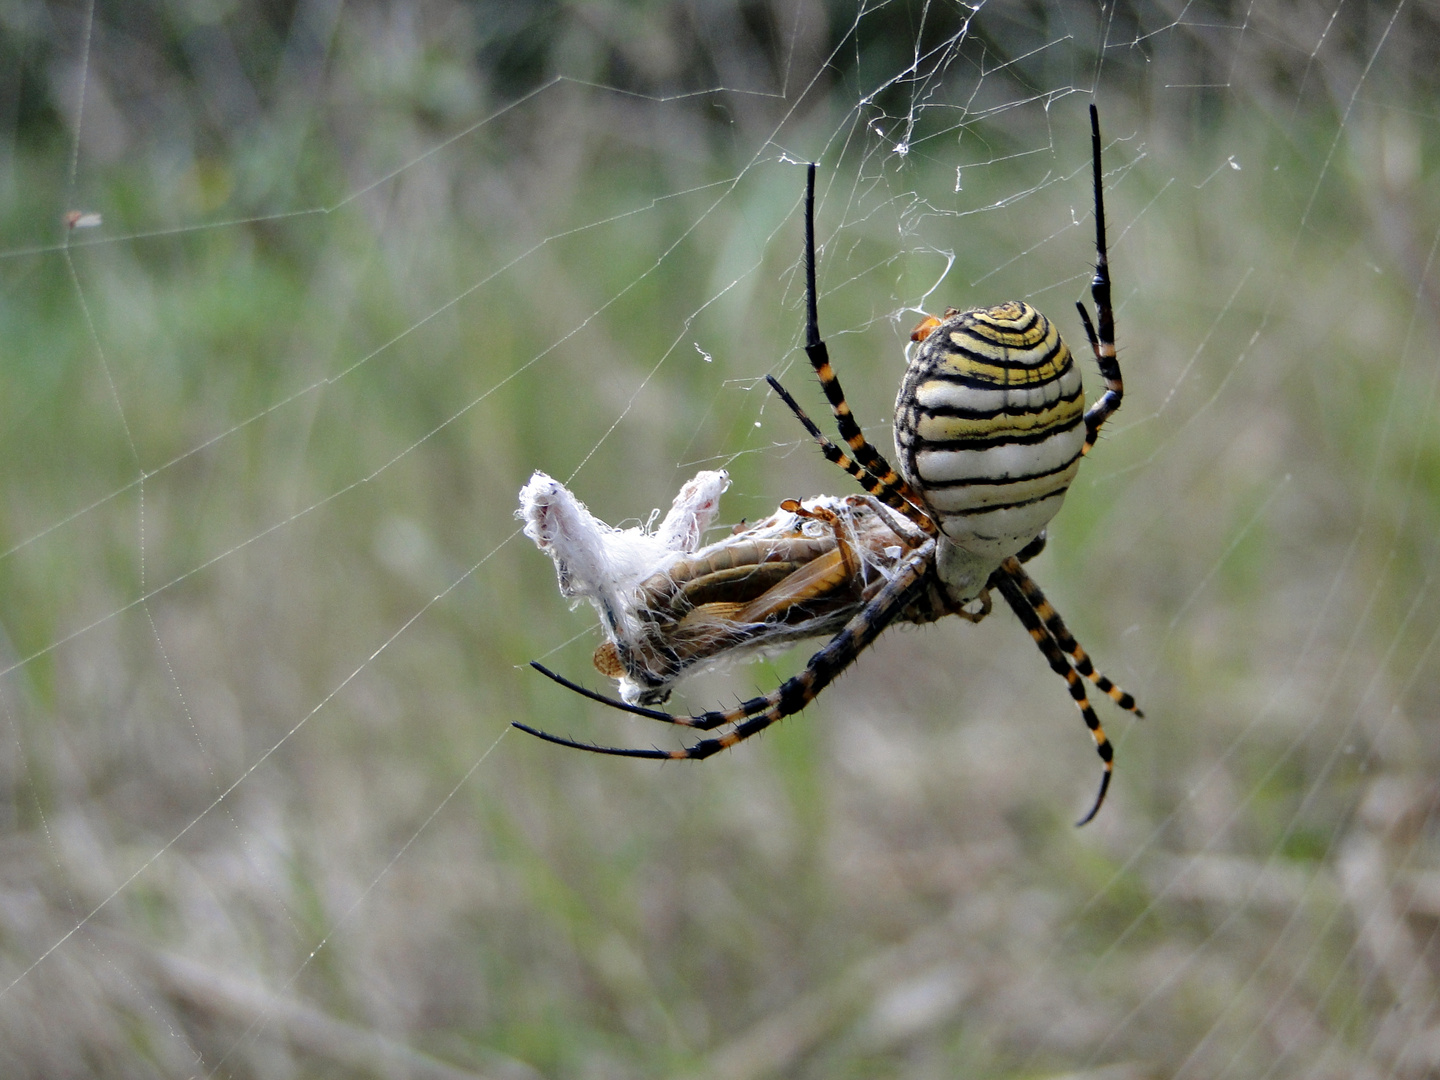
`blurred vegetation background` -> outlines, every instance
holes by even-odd
[[[0,1066],[5,1077],[1045,1077],[1419,1077],[1440,1074],[1440,846],[1437,841],[1440,440],[1435,436],[1440,234],[1440,8],[1433,3],[1006,4],[794,2],[63,3],[15,0],[0,6]],[[799,342],[800,161],[821,161],[821,323],[858,416],[883,446],[906,337],[920,310],[1030,298],[1078,340],[1092,254],[1085,108],[1100,105],[1126,405],[1085,467],[1034,571],[1099,665],[1142,698],[1144,723],[1101,710],[1118,748],[1117,783],[1097,822],[1072,829],[1098,779],[1094,752],[1064,691],[1013,618],[891,632],[806,714],[698,768],[590,757],[510,734],[512,718],[613,744],[670,737],[560,691],[523,666],[537,656],[592,684],[593,615],[566,609],[548,561],[515,531],[515,493],[535,468],[562,478],[606,521],[642,521],[701,466],[731,470],[724,520],[761,517],[782,498],[847,490],[760,381],[775,372],[819,412]],[[693,682],[680,706],[703,708],[768,688],[804,662],[803,650]],[[66,230],[67,213],[101,213],[103,225]]]

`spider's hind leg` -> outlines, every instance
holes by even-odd
[[[1054,672],[1066,680],[1068,690],[1093,738],[1103,765],[1102,779],[1094,804],[1076,825],[1084,825],[1093,819],[1104,802],[1113,773],[1113,749],[1088,698],[1080,673],[1068,658],[1040,613],[1029,599],[1019,579],[1029,580],[1016,558],[1012,557],[1005,561],[990,579],[991,586],[999,590],[1039,648]]]
[[[1133,696],[1096,669],[1088,655],[1073,636],[1056,609],[1049,602],[1038,585],[1018,563],[1012,570],[1006,561],[1000,572],[1008,575],[1020,589],[1029,608],[1036,614],[1058,646],[1068,654],[1077,673],[1089,680],[1120,707],[1132,712],[1138,717],[1144,717]]]

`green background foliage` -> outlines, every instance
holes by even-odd
[[[796,3],[46,4],[21,0],[0,10],[0,1065],[5,1076],[955,1077],[1425,1076],[1440,1068],[1435,721],[1440,455],[1436,453],[1437,11],[1432,4],[993,5]],[[857,414],[881,446],[916,311],[1029,298],[1078,342],[1090,260],[1087,103],[1101,105],[1125,406],[1083,469],[1034,572],[1099,664],[1143,700],[1142,724],[1101,708],[1118,750],[1117,782],[1099,820],[1075,831],[1099,770],[1073,706],[1013,618],[893,630],[806,714],[700,767],[570,754],[509,731],[512,718],[599,741],[645,745],[672,735],[566,694],[524,667],[535,656],[596,686],[592,613],[567,609],[548,562],[515,530],[515,493],[536,468],[562,479],[604,520],[641,522],[699,467],[730,469],[723,520],[759,519],[783,498],[847,490],[762,384],[774,372],[819,413],[800,342],[800,161],[820,160],[821,323]],[[700,709],[768,688],[805,662],[802,650],[692,681],[678,705]],[[65,231],[68,211],[102,212],[102,227]]]

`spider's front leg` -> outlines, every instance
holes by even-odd
[[[870,491],[898,508],[921,506],[906,483],[880,452],[869,443],[850,409],[840,382],[830,363],[828,349],[819,332],[814,213],[816,164],[808,165],[804,210],[805,214],[804,260],[806,279],[806,338],[805,351],[830,405],[840,435],[851,450],[859,469],[853,468],[819,431],[794,401],[772,377],[767,380],[826,451],[826,456],[857,478]]]
[[[1081,454],[1087,454],[1096,442],[1101,427],[1122,404],[1124,388],[1116,350],[1103,195],[1101,159],[1102,146],[1096,106],[1092,103],[1090,107],[1092,134],[1092,164],[1097,258],[1091,292],[1096,308],[1097,329],[1083,303],[1077,301],[1077,307],[1106,389],[1103,395],[1086,410],[1084,417],[1086,435]]]
[[[896,477],[897,483],[888,483],[848,456],[823,433],[794,398],[775,377],[767,375],[765,380],[792,412],[821,449],[824,457],[858,481],[867,493],[883,505],[900,511],[926,534],[934,534],[933,524],[903,481]]]

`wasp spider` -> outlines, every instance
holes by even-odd
[[[764,555],[752,531],[668,571],[640,605],[664,629],[650,637],[661,646],[648,655],[610,622],[611,649],[597,653],[597,665],[607,674],[632,677],[631,700],[616,700],[587,689],[535,663],[542,674],[587,697],[637,715],[701,731],[728,730],[675,750],[597,746],[515,725],[550,742],[606,754],[657,759],[704,759],[803,709],[896,620],[924,622],[952,612],[977,621],[990,611],[990,590],[999,591],[1067,687],[1091,734],[1104,767],[1098,794],[1080,824],[1090,821],[1103,803],[1112,774],[1113,751],[1084,689],[1087,678],[1121,707],[1141,716],[1133,698],[1099,673],[1022,565],[1044,546],[1045,530],[1102,426],[1121,404],[1124,389],[1116,353],[1103,202],[1100,135],[1096,108],[1090,107],[1097,261],[1091,291],[1097,314],[1093,323],[1083,302],[1076,305],[1106,390],[1086,410],[1078,367],[1053,322],[1023,301],[926,317],[914,331],[909,365],[897,397],[895,431],[898,471],[869,443],[852,415],[818,330],[815,275],[814,206],[815,165],[809,166],[805,203],[806,349],[848,452],[829,440],[774,378],[767,380],[831,460],[858,481],[869,495],[867,551],[887,550],[890,560],[877,575],[874,558],[860,558],[842,511],[789,502],[781,509],[821,518],[834,526],[834,541],[803,551],[792,543],[797,528],[788,522],[778,531],[788,556]],[[789,639],[830,630],[843,615],[844,621],[802,671],[773,691],[730,708],[680,716],[644,705],[665,699],[671,681],[688,664],[762,639],[747,627],[790,627]],[[698,611],[704,615],[687,633],[680,629]],[[807,624],[805,616],[818,611],[829,616]],[[568,569],[557,556],[563,590]],[[877,527],[892,544],[872,540]]]

